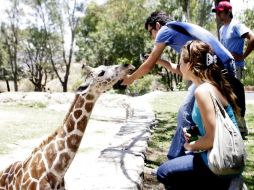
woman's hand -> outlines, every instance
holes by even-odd
[[[191,137],[191,133],[190,135],[187,131],[187,128],[185,127],[184,126],[183,131],[184,137],[186,142],[189,142]]]
[[[186,142],[184,145],[185,150],[190,151],[192,151],[191,145],[192,141],[191,143]]]
[[[193,147],[194,149],[193,144],[195,143],[195,139],[193,142],[191,138],[193,137],[192,136],[189,132],[188,134],[188,130],[185,126],[183,129],[184,136],[186,143],[184,145],[185,150],[189,151],[193,151]]]

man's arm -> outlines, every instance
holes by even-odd
[[[181,71],[180,70],[180,65],[170,62],[172,61],[168,61],[161,59],[160,58],[157,62],[157,64],[158,64],[164,67],[168,70],[172,72],[177,74],[182,75]]]
[[[254,48],[254,33],[251,31],[249,32],[245,35],[246,36],[244,37],[248,39],[248,43],[245,51],[243,55],[243,59],[244,59],[251,53]]]
[[[138,79],[150,72],[153,68],[160,57],[162,53],[166,46],[166,44],[160,43],[159,43],[155,45],[152,51],[147,60],[143,63],[141,65],[133,74],[129,75],[127,75],[124,79],[122,83],[124,85],[128,85],[134,82],[134,80]]]
[[[248,42],[245,52],[244,51],[243,55],[237,55],[233,53],[232,54],[237,61],[243,60],[251,53],[254,48],[254,33],[251,31],[250,31],[246,33],[241,37],[248,39],[248,40],[247,44]]]

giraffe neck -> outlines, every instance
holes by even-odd
[[[0,189],[5,189],[7,183],[11,186],[22,187],[24,189],[35,189],[41,187],[46,189],[64,188],[64,181],[63,179],[66,172],[74,158],[78,150],[94,105],[100,94],[100,93],[88,90],[84,95],[76,95],[75,99],[72,104],[68,113],[67,114],[62,127],[58,128],[56,131],[40,144],[40,146],[35,148],[30,156],[24,162],[15,162],[3,171],[0,171]],[[19,176],[20,180],[15,181],[14,178],[8,178],[9,174],[12,177],[15,173],[23,175]],[[16,168],[15,170],[9,168]]]
[[[47,142],[42,143],[44,147],[37,148],[43,152],[44,158],[41,159],[44,160],[45,166],[47,173],[51,173],[59,179],[63,178],[66,172],[74,158],[77,152],[81,142],[83,136],[94,105],[100,94],[99,93],[95,93],[91,91],[87,91],[84,95],[76,95],[75,99],[64,121],[63,126],[58,129],[53,135],[46,140]]]

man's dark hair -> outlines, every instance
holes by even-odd
[[[161,23],[159,24],[163,26],[168,22],[172,20],[165,12],[159,11],[155,11],[153,12],[152,12],[150,16],[147,19],[145,23],[145,29],[148,29],[148,25],[149,25],[154,28],[155,28],[156,24],[156,22],[157,22]]]

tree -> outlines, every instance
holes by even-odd
[[[8,65],[8,53],[6,52],[6,48],[5,48],[3,43],[0,40],[0,79],[5,81],[6,83],[6,87],[7,91],[10,91],[10,88],[9,81],[11,78],[10,65]]]
[[[12,77],[14,82],[14,91],[18,91],[19,70],[18,60],[18,56],[20,31],[20,19],[22,14],[22,10],[20,7],[20,1],[18,0],[11,0],[11,6],[9,10],[7,10],[8,17],[7,21],[2,23],[1,28],[1,32],[4,39],[4,44],[7,49],[8,55],[8,63],[10,64]]]
[[[209,0],[193,0],[192,2],[191,9],[192,19],[193,17],[192,22],[205,28],[210,31],[213,30],[214,30],[215,25],[214,22],[212,15],[213,14],[211,10],[212,10],[213,4],[213,2]]]
[[[146,49],[146,39],[147,33],[144,29],[144,23],[147,15],[151,12],[144,7],[144,0],[109,0],[106,4],[99,6],[95,4],[90,4],[87,9],[85,17],[82,20],[78,32],[77,46],[79,47],[79,51],[77,53],[77,59],[83,59],[88,65],[97,66],[102,64],[109,65],[122,62],[126,60],[130,63],[136,65],[140,64],[139,59],[139,54],[144,52]],[[91,28],[91,31],[86,30]]]
[[[74,44],[76,32],[80,17],[77,13],[83,12],[84,4],[78,4],[76,0],[72,1],[64,0],[38,0],[36,1],[30,1],[29,5],[33,6],[36,10],[35,15],[39,18],[41,23],[42,23],[40,27],[45,31],[49,54],[50,54],[50,62],[54,71],[62,86],[65,93],[68,89],[67,88],[69,75],[72,62],[73,58],[74,48]],[[69,34],[70,38],[68,43],[66,38],[66,34]],[[56,35],[50,35],[54,33]]]
[[[39,30],[38,28],[31,28],[26,30],[27,36],[26,34],[26,38],[23,42],[24,52],[22,53],[23,55],[23,60],[26,65],[28,69],[28,73],[27,74],[31,82],[33,83],[35,92],[36,91],[41,91],[45,90],[45,88],[47,81],[47,74],[51,72],[50,61],[49,63],[50,57],[49,50],[47,47],[47,41],[45,36],[46,34],[44,30],[43,29]]]
[[[254,73],[254,52],[252,52],[246,59],[246,66],[247,68],[245,73],[245,77],[243,81],[244,84],[247,85],[254,85],[254,77],[253,79]],[[252,9],[246,9],[243,13],[241,19],[246,26],[253,30],[254,28],[254,23],[253,16],[254,18],[254,13]]]

